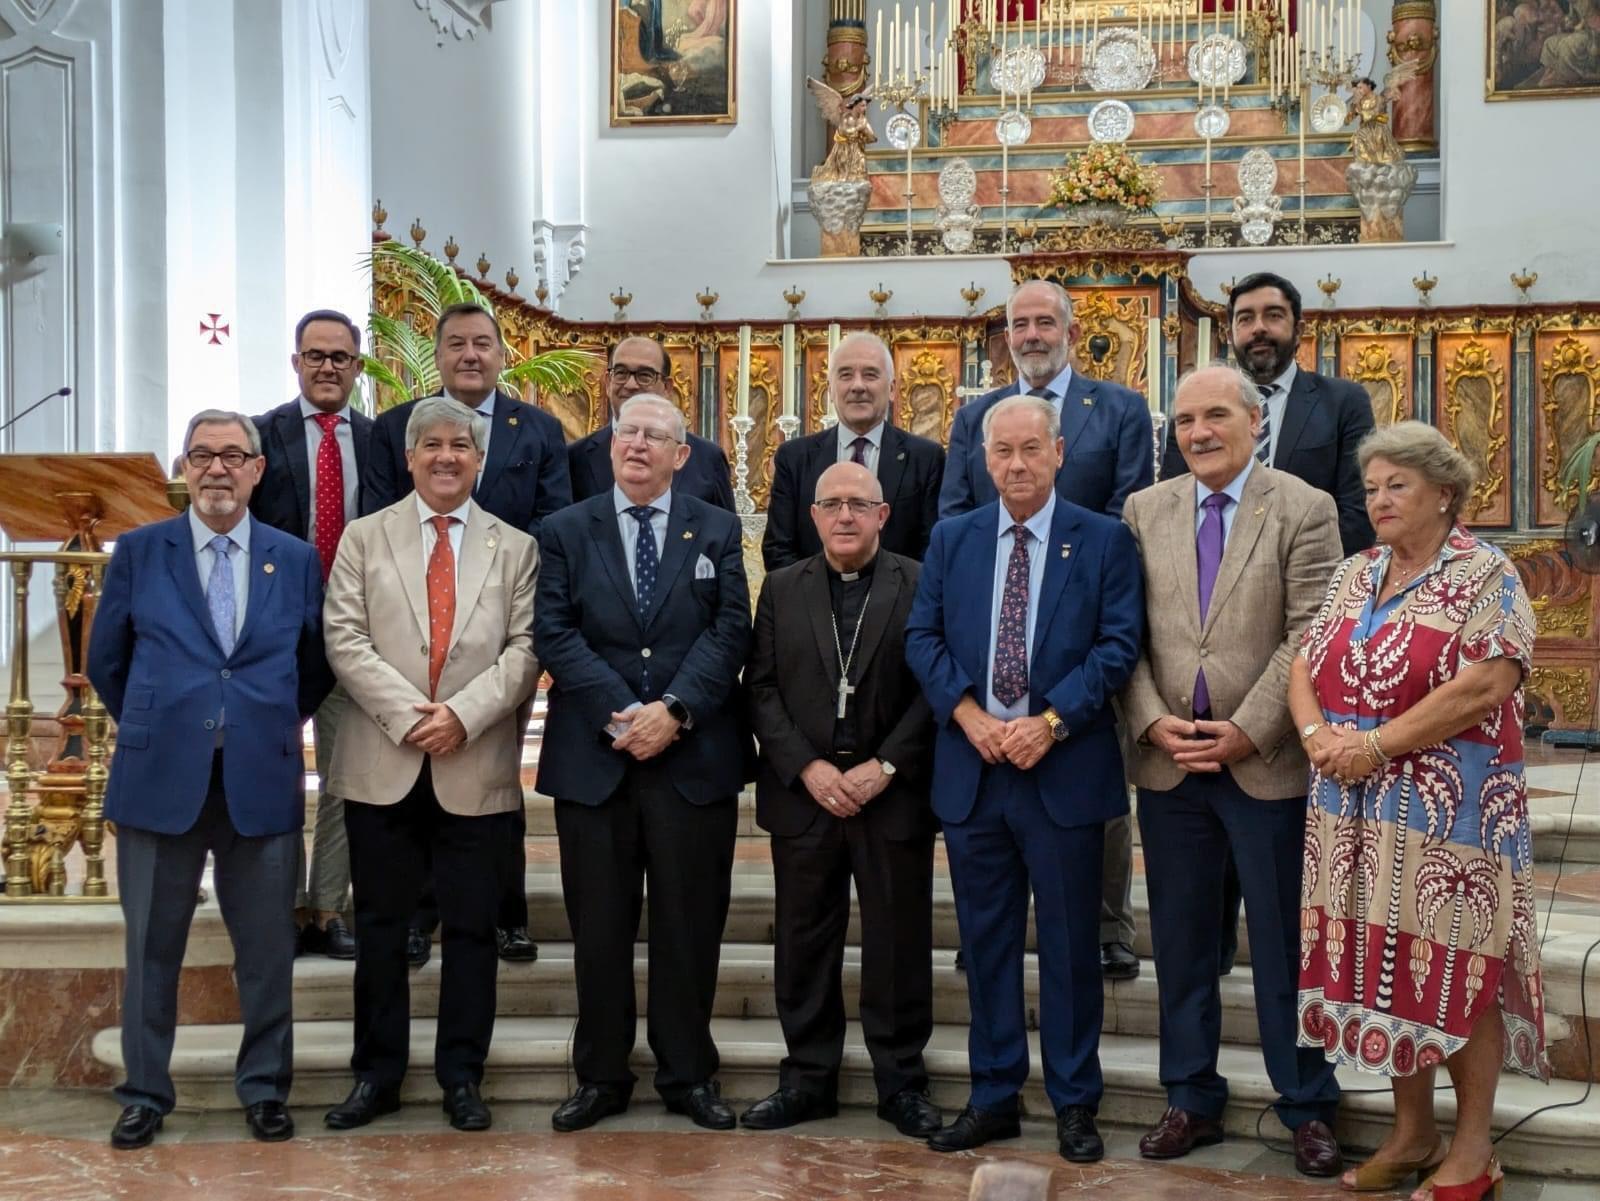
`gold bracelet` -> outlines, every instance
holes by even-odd
[[[1375,728],[1368,731],[1364,739],[1364,745],[1372,754],[1374,766],[1380,766],[1389,762],[1392,758],[1383,751],[1379,738],[1379,729]]]

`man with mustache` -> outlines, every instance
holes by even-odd
[[[1059,497],[1098,513],[1118,517],[1128,494],[1153,483],[1152,425],[1144,397],[1128,388],[1075,371],[1071,364],[1082,330],[1073,316],[1071,296],[1053,281],[1035,280],[1018,285],[1007,303],[1007,340],[1018,381],[984,396],[958,410],[950,434],[949,453],[939,498],[939,518],[954,516],[998,499],[988,472],[981,429],[986,413],[1003,398],[1020,392],[1047,398],[1058,414],[1065,455],[1054,480]],[[1102,972],[1109,979],[1135,979],[1140,963],[1131,948],[1134,935],[1131,898],[1131,821],[1126,814],[1107,821],[1104,841],[1100,933]]]

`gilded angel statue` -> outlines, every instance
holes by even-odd
[[[1406,60],[1386,74],[1381,88],[1370,78],[1357,79],[1353,84],[1347,120],[1359,122],[1352,138],[1352,151],[1357,159],[1364,162],[1384,164],[1403,162],[1404,155],[1390,128],[1390,107],[1398,98],[1400,85],[1420,73],[1420,65],[1414,60]]]
[[[1407,160],[1390,127],[1389,108],[1398,95],[1400,85],[1420,72],[1417,63],[1407,60],[1386,74],[1381,91],[1371,78],[1358,79],[1354,83],[1348,109],[1348,119],[1360,122],[1352,137],[1353,160],[1346,169],[1346,181],[1361,213],[1360,241],[1365,242],[1403,241],[1403,209],[1416,183],[1417,171]]]
[[[822,251],[825,256],[852,256],[860,253],[860,229],[871,194],[864,147],[877,139],[868,122],[870,91],[865,89],[847,99],[825,83],[809,76],[806,82],[825,120],[835,128],[832,146],[824,162],[813,171],[807,191],[812,210],[822,229]]]

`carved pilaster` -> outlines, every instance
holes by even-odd
[[[1394,136],[1404,149],[1435,149],[1437,145],[1434,94],[1438,49],[1436,0],[1403,0],[1394,6],[1388,39],[1390,64],[1397,67],[1404,63],[1415,63],[1417,74],[1401,83],[1393,107]]]

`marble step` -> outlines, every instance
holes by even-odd
[[[570,1017],[502,1018],[497,1024],[483,1083],[488,1100],[557,1103],[575,1087],[570,1057],[574,1023]],[[1576,1105],[1543,1113],[1504,1138],[1497,1150],[1508,1172],[1536,1172],[1541,1176],[1600,1177],[1600,1094]],[[1108,1125],[1142,1128],[1153,1124],[1166,1105],[1157,1074],[1157,1046],[1153,1038],[1107,1034],[1100,1045],[1106,1087],[1099,1118]],[[186,1026],[178,1029],[171,1065],[181,1107],[193,1109],[234,1109],[233,1070],[241,1031],[238,1025]],[[712,1024],[723,1064],[718,1074],[725,1096],[737,1104],[752,1102],[773,1089],[784,1042],[776,1019],[717,1019]],[[295,1028],[295,1081],[290,1100],[294,1105],[321,1106],[338,1102],[349,1089],[352,1028],[348,1021],[301,1021]],[[1229,1044],[1223,1046],[1218,1068],[1231,1084],[1225,1124],[1232,1138],[1253,1138],[1261,1111],[1275,1096],[1256,1049]],[[1382,1079],[1341,1070],[1340,1081],[1348,1091],[1340,1108],[1337,1133],[1352,1147],[1374,1147],[1392,1120],[1392,1098]],[[925,1055],[934,1099],[950,1113],[965,1101],[968,1084],[965,1026],[937,1025]],[[1564,1080],[1546,1087],[1522,1078],[1502,1077],[1496,1098],[1493,1128],[1503,1131],[1538,1107],[1579,1099],[1584,1085]],[[407,1101],[437,1106],[438,1091],[430,1072],[435,1031],[431,1019],[412,1022],[409,1075],[403,1089]],[[848,1029],[840,1085],[841,1100],[850,1105],[871,1105],[875,1100],[870,1061],[856,1023]],[[1028,1114],[1048,1117],[1036,1036],[1031,1036],[1031,1072],[1022,1099]],[[122,1069],[119,1029],[101,1031],[92,1042],[95,1057],[118,1072]],[[641,1021],[632,1065],[641,1078],[638,1095],[648,1095],[652,1062]],[[1452,1091],[1441,1087],[1436,1105],[1446,1129],[1455,1115]],[[1268,1137],[1279,1138],[1282,1130],[1270,1116],[1261,1125]]]

